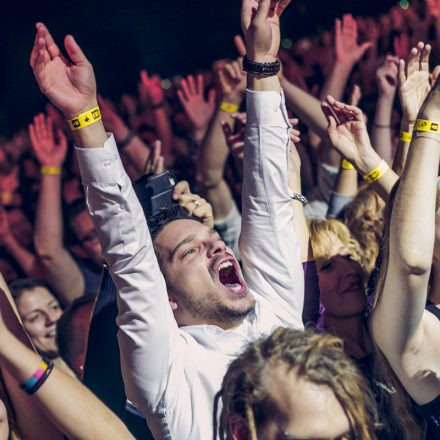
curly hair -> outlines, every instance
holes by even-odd
[[[352,202],[345,207],[345,222],[348,228],[359,244],[360,248],[361,264],[368,276],[373,271],[378,255],[384,227],[384,217],[385,203],[375,191],[369,187],[360,190]]]
[[[257,435],[276,414],[277,410],[272,398],[270,380],[271,376],[281,369],[295,372],[296,376],[314,384],[325,386],[331,389],[348,418],[351,430],[355,438],[361,440],[376,440],[375,427],[377,416],[376,406],[369,387],[359,370],[344,352],[342,340],[332,335],[320,334],[310,330],[304,332],[287,328],[278,328],[270,336],[256,341],[248,345],[239,357],[231,363],[223,380],[222,387],[215,397],[214,408],[214,440],[219,436],[220,440],[229,439],[228,424],[231,414],[237,414],[247,420],[251,440],[257,440]],[[217,423],[217,415],[220,398],[222,402],[222,409]]]

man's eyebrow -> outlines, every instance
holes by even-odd
[[[197,235],[193,234],[186,237],[178,243],[171,253],[169,259],[169,261],[172,261],[180,247],[193,241],[197,239]]]

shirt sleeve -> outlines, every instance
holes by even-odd
[[[266,299],[274,314],[287,325],[303,328],[302,315],[304,295],[304,274],[300,256],[299,241],[293,223],[293,214],[288,184],[289,137],[290,127],[283,94],[275,92],[256,92],[247,90],[247,121],[245,137],[244,174],[242,196],[242,229],[240,239],[240,249],[245,277],[251,290]]]
[[[84,149],[76,148],[88,207],[103,249],[103,255],[110,268],[111,274],[118,291],[117,303],[119,311],[117,321],[119,328],[118,338],[121,355],[121,366],[127,397],[145,414],[156,411],[166,387],[170,364],[176,362],[183,342],[179,337],[177,325],[168,302],[167,289],[154,252],[152,242],[143,211],[121,162],[113,136],[111,134],[103,147]]]

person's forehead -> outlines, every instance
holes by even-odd
[[[205,225],[195,220],[187,219],[178,219],[180,220],[175,220],[167,224],[160,232],[155,240],[155,244],[161,251],[170,252],[175,248],[175,246],[187,237],[193,235],[199,237],[209,235],[211,231],[211,229]]]
[[[298,377],[294,368],[288,372],[279,370],[273,379],[273,388],[278,391],[272,394],[272,398],[279,409],[285,421],[285,431],[289,433],[293,438],[318,438],[337,437],[347,432],[350,427],[348,419],[342,407],[329,386],[316,384],[302,377]]]
[[[56,299],[46,288],[41,286],[31,288],[27,289],[26,288],[20,296],[18,302],[20,308],[26,310],[30,310],[35,308],[39,306],[46,305]]]

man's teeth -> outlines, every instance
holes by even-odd
[[[224,285],[228,288],[229,288],[234,291],[238,292],[241,288],[241,284],[239,283],[236,283],[232,284],[228,284]]]
[[[220,264],[219,269],[220,270],[233,266],[233,263],[231,261],[227,261]]]

